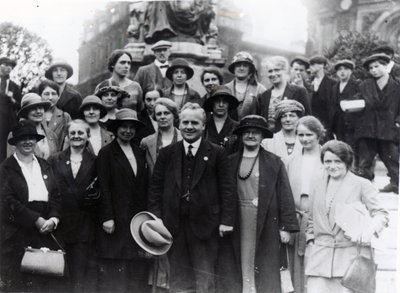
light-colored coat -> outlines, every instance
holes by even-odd
[[[337,209],[346,204],[363,204],[369,212],[372,218],[374,230],[378,233],[384,228],[388,221],[387,217],[388,213],[380,204],[377,191],[369,181],[355,175],[349,171],[345,176],[341,185],[335,195],[329,216],[327,215],[326,200],[327,176],[317,181],[311,195],[312,200],[309,220],[306,232],[307,240],[314,239],[315,244],[307,247],[308,260],[306,267],[305,274],[311,276],[317,276],[329,278],[336,277],[342,277],[350,265],[357,255],[357,251],[356,244],[345,238],[344,231],[335,224],[335,216]],[[363,247],[361,251],[363,255],[369,256],[369,248]]]
[[[302,147],[297,137],[295,143],[293,151],[291,155],[289,156],[287,152],[287,147],[286,145],[284,136],[282,131],[279,131],[273,135],[273,138],[269,139],[263,139],[262,144],[263,148],[270,152],[271,152],[278,156],[285,162],[287,159],[295,154],[301,153]]]
[[[143,139],[140,144],[140,148],[142,148],[146,153],[146,161],[149,167],[150,173],[151,175],[153,172],[154,166],[156,162],[157,156],[157,140],[159,132],[157,130],[155,133],[148,136],[144,138]],[[177,141],[181,141],[182,137],[180,131],[176,129],[177,133]]]

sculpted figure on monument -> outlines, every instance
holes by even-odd
[[[163,1],[139,2],[131,5],[130,20],[130,25],[128,28],[128,35],[134,38],[136,42],[144,42],[150,44],[154,43],[161,39],[165,40],[181,42],[192,42],[204,45],[210,36],[215,36],[215,32],[216,26],[211,24],[215,14],[214,8],[215,4],[213,0],[189,0],[187,1]]]

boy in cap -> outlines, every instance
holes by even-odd
[[[290,83],[294,85],[300,86],[305,88],[310,91],[309,77],[307,71],[309,69],[310,65],[309,60],[306,58],[302,56],[296,56],[291,60],[290,65],[290,79],[291,77]]]
[[[325,68],[327,64],[327,60],[324,56],[320,55],[315,55],[310,60],[310,72],[313,78],[311,85],[312,91],[311,106],[311,110],[312,114],[320,120],[323,124],[326,130],[325,141],[332,139],[333,137],[331,129],[332,123],[333,118],[335,110],[335,104],[332,98],[332,88],[336,83],[336,81],[325,74]]]
[[[383,45],[375,48],[372,52],[373,54],[382,53],[387,55],[390,59],[390,60],[387,66],[388,73],[390,74],[392,78],[399,82],[400,82],[400,65],[396,64],[393,59],[395,54],[394,50],[391,46],[387,45]]]
[[[69,113],[72,119],[77,119],[79,115],[79,108],[82,102],[82,98],[79,92],[74,89],[71,85],[67,84],[67,80],[73,75],[73,68],[66,62],[62,60],[55,60],[50,66],[45,73],[46,78],[55,82],[59,85],[60,91],[59,89],[60,97],[56,106],[63,111]]]
[[[169,62],[168,60],[171,52],[170,51],[172,44],[168,41],[161,40],[152,45],[151,48],[155,56],[155,59],[153,63],[143,66],[139,68],[135,76],[134,80],[139,83],[143,91],[146,92],[156,89],[160,89],[161,90],[170,87],[172,83],[166,76],[166,72],[169,66]]]
[[[398,193],[399,175],[399,140],[400,118],[400,84],[390,77],[387,68],[390,58],[384,53],[370,55],[363,63],[364,68],[368,70],[373,77],[362,82],[360,86],[360,92],[357,97],[365,100],[365,107],[357,124],[355,133],[357,140],[357,146],[359,154],[359,169],[358,174],[370,180],[374,179],[374,174],[372,166],[376,154],[378,154],[388,170],[388,174],[391,182],[379,191],[384,192],[393,192]]]
[[[1,57],[0,60],[0,163],[6,158],[7,140],[8,134],[17,121],[16,112],[20,105],[21,97],[21,92],[19,86],[14,82],[10,78],[10,73],[16,65],[15,61],[7,57]]]

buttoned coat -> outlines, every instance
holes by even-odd
[[[186,84],[185,83],[186,93],[181,102],[181,105],[178,105],[178,109],[181,109],[187,102],[196,103],[202,106],[204,102],[200,96],[200,94]],[[173,84],[172,86],[168,88],[163,90],[163,96],[172,100],[175,101],[174,95],[173,92],[173,86],[174,88]]]
[[[268,151],[280,157],[284,162],[288,159],[295,154],[301,153],[302,147],[297,137],[296,138],[294,146],[293,151],[290,156],[289,154],[288,156],[287,148],[282,130],[273,135],[273,138],[264,139],[262,142],[263,147]]]
[[[52,217],[56,217],[60,219],[61,200],[54,176],[49,164],[43,159],[37,158],[41,169],[42,177],[48,191],[48,203],[46,208],[41,211],[35,210],[28,207],[29,194],[27,182],[17,161],[13,155],[4,161],[0,167],[1,189],[0,187],[1,225],[1,243],[2,253],[14,253],[22,257],[25,246],[29,245],[29,241],[35,242],[30,237],[35,236],[40,237],[40,233],[35,226],[35,222],[40,216],[46,219]],[[50,241],[53,245],[50,248],[60,249],[56,246],[54,247],[54,241]]]
[[[151,175],[153,172],[157,157],[157,141],[159,133],[157,130],[156,132],[146,137],[141,141],[140,146],[146,153],[146,161],[148,165],[150,173]],[[175,130],[177,134],[177,141],[181,141],[182,139],[181,132],[177,129],[175,129]]]
[[[172,86],[172,81],[165,77],[163,77],[159,68],[153,63],[140,67],[137,72],[135,76],[134,80],[139,83],[144,93],[148,92],[149,90],[160,89],[164,89],[168,88]]]
[[[70,148],[52,155],[48,160],[53,170],[58,187],[60,191],[62,202],[62,207],[61,214],[63,219],[59,226],[59,231],[63,238],[64,242],[68,243],[87,242],[94,240],[94,226],[95,222],[94,205],[84,200],[87,194],[86,189],[93,181],[97,177],[96,164],[96,156],[85,149],[82,155],[82,161],[78,172],[75,178],[73,177],[70,158],[71,153]]]
[[[379,97],[376,82],[374,79],[368,79],[362,82],[360,86],[360,93],[355,97],[365,99],[365,107],[358,120],[356,126],[355,138],[368,138],[392,141],[398,144],[399,140],[399,129],[395,124],[400,122],[400,84],[391,78],[390,77],[382,93],[382,98]]]
[[[70,121],[71,121],[71,117],[68,113],[63,111],[56,107],[55,107],[54,111],[50,120],[48,123],[44,122],[43,124],[44,124],[56,135],[57,139],[57,151],[62,150],[64,144],[64,140],[67,133],[67,126]]]
[[[60,97],[56,105],[58,108],[65,112],[69,113],[72,119],[78,119],[80,115],[79,112],[79,108],[82,103],[82,98],[79,92],[72,87],[71,85],[67,84],[66,84],[64,89],[60,96]]]
[[[235,211],[235,201],[234,197],[235,187],[231,165],[223,148],[202,140],[195,157],[195,166],[193,174],[190,192],[189,211],[190,226],[195,236],[202,240],[206,240],[218,233],[218,228],[221,223],[233,227]],[[182,141],[166,147],[161,150],[155,166],[149,190],[149,211],[162,219],[165,225],[174,237],[178,232],[180,225],[180,211],[182,172],[184,149]]]
[[[355,96],[359,91],[359,86],[360,82],[352,78],[348,82],[344,88],[342,92],[340,92],[339,83],[335,84],[332,88],[332,97],[335,101],[335,112],[332,126],[332,130],[336,135],[338,139],[350,144],[350,145],[354,146],[355,140],[355,126],[357,121],[360,117],[360,112],[348,113],[343,112],[340,106],[340,102],[343,101],[353,100]]]
[[[277,156],[260,148],[259,161],[259,175],[258,198],[257,220],[256,227],[255,259],[254,269],[256,288],[257,292],[266,292],[270,293],[281,292],[280,279],[281,256],[280,255],[280,237],[279,230],[291,232],[295,232],[299,230],[295,211],[295,207],[292,194],[284,165],[281,159]],[[240,287],[227,292],[241,292],[241,283],[237,281],[242,279],[240,263],[241,264],[240,232],[239,217],[237,217],[237,221],[235,225],[235,229],[232,236],[233,244],[233,249],[236,261],[237,270],[239,274],[236,278],[232,278],[232,284]],[[237,152],[229,157],[232,163],[232,168],[237,175],[240,163],[241,152]]]
[[[217,131],[216,126],[214,120],[212,116],[207,119],[205,131],[203,137],[207,140],[213,143],[224,147],[228,155],[236,152],[239,148],[239,141],[237,135],[233,135],[233,131],[239,123],[235,121],[228,116],[223,126],[219,132]]]
[[[357,251],[356,244],[344,236],[344,232],[335,222],[335,216],[337,211],[344,204],[361,204],[365,206],[373,219],[373,226],[376,232],[380,232],[387,223],[387,213],[379,201],[378,194],[371,182],[355,175],[349,171],[345,176],[341,185],[335,194],[333,200],[329,215],[326,204],[326,192],[328,180],[326,176],[316,181],[315,187],[311,193],[311,198],[312,202],[309,219],[306,231],[306,235],[307,241],[314,238],[314,245],[307,246],[308,261],[306,265],[305,274],[311,276],[317,276],[329,278],[336,277],[342,277],[350,265],[357,255]],[[369,257],[369,248],[363,247],[361,251],[362,254]]]
[[[332,126],[333,118],[336,108],[335,99],[332,98],[332,88],[337,82],[333,79],[325,75],[322,80],[317,91],[312,93],[311,100],[311,111],[312,115],[319,119],[327,130],[328,134]]]
[[[310,100],[306,89],[302,87],[294,85],[287,84],[284,91],[282,95],[282,100],[296,100],[304,106],[305,111],[305,115],[311,115],[311,111]],[[258,113],[265,118],[268,119],[268,111],[272,92],[272,88],[270,88],[260,96],[258,102],[259,108]],[[275,133],[281,129],[280,123],[275,123]]]
[[[98,253],[100,257],[114,259],[130,259],[138,257],[139,248],[133,239],[130,232],[130,221],[136,213],[146,210],[147,198],[147,187],[148,171],[144,151],[131,142],[131,146],[137,162],[137,172],[135,175],[130,164],[118,142],[115,140],[100,150],[97,160],[97,168],[101,194],[101,198],[98,209],[98,216],[99,224],[96,236],[98,247]],[[102,224],[109,220],[114,220],[115,224],[115,231],[111,234],[107,234],[102,228]]]

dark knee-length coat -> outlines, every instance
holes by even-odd
[[[291,232],[295,232],[299,230],[296,215],[294,202],[287,174],[283,163],[279,157],[261,148],[259,158],[259,175],[258,202],[256,237],[255,264],[254,271],[257,292],[281,293],[280,280],[280,269],[281,265],[280,248],[280,237],[279,230]],[[239,216],[237,222],[234,226],[234,231],[231,237],[235,262],[230,259],[225,262],[220,260],[218,266],[236,263],[236,269],[225,268],[227,272],[236,271],[236,277],[226,276],[224,279],[229,281],[231,287],[225,286],[228,292],[241,292],[241,281],[240,250],[240,233]],[[241,152],[237,152],[229,157],[236,174],[238,170],[240,162]],[[218,268],[221,272],[225,269]],[[225,250],[224,255],[228,257]]]
[[[131,142],[131,146],[137,162],[137,173],[134,174],[129,162],[116,139],[100,150],[97,159],[97,168],[101,194],[101,199],[98,208],[98,217],[99,223],[97,229],[96,238],[98,254],[101,258],[118,259],[130,259],[137,258],[141,250],[132,237],[130,231],[130,222],[134,215],[141,211],[146,210],[147,202],[147,194],[148,168],[145,159],[145,152]],[[115,231],[111,234],[107,234],[102,228],[103,221],[114,220],[115,224]]]

